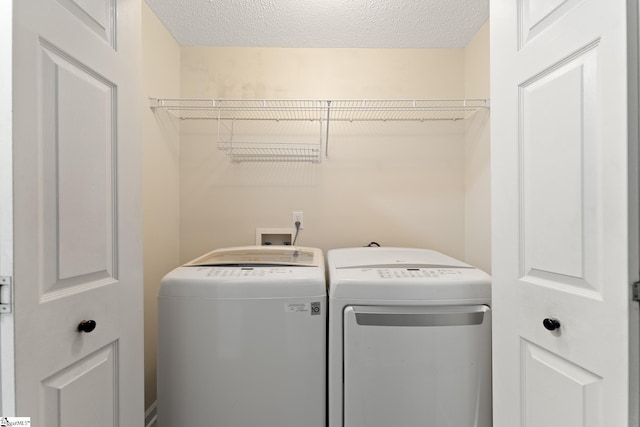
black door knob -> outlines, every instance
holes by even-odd
[[[543,321],[543,325],[547,330],[552,331],[557,329],[561,326],[560,322],[556,319],[550,318],[545,318]]]
[[[96,328],[97,324],[94,320],[84,320],[79,323],[79,324],[77,328],[78,332],[82,332],[89,333],[93,331]]]

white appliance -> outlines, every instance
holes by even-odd
[[[329,269],[329,427],[490,427],[492,423],[491,408],[491,335],[490,278],[486,273],[436,251],[420,249],[366,247],[329,250],[327,258]]]
[[[324,260],[320,249],[285,246],[257,246],[221,249],[210,252],[172,271],[162,281],[159,295],[158,396],[158,419],[160,427],[189,426],[251,427],[256,426],[291,427],[326,427],[326,286]]]

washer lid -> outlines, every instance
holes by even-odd
[[[326,286],[324,260],[321,249],[302,247],[280,246],[248,246],[214,250],[168,273],[162,280],[159,295],[163,297],[218,298],[296,298],[326,296]]]
[[[185,266],[198,266],[265,265],[304,266],[312,266],[316,267],[321,265],[323,261],[322,253],[320,249],[314,248],[290,246],[245,246],[243,247],[236,247],[217,249],[199,257],[185,264]]]

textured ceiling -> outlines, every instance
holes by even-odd
[[[489,0],[145,0],[181,45],[289,47],[360,48],[458,48],[466,46],[474,34],[487,19],[489,14]]]

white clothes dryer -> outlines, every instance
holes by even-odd
[[[210,252],[172,271],[162,281],[159,295],[158,396],[158,421],[160,427],[186,426],[203,427],[213,426],[236,427],[262,426],[285,427],[324,427],[326,422],[326,289],[324,258],[320,249],[286,246],[258,246],[221,249]]]
[[[487,274],[462,262],[432,250],[382,247],[331,249],[327,255],[329,270],[329,427],[490,427],[492,423],[491,406],[491,311],[490,278]]]

